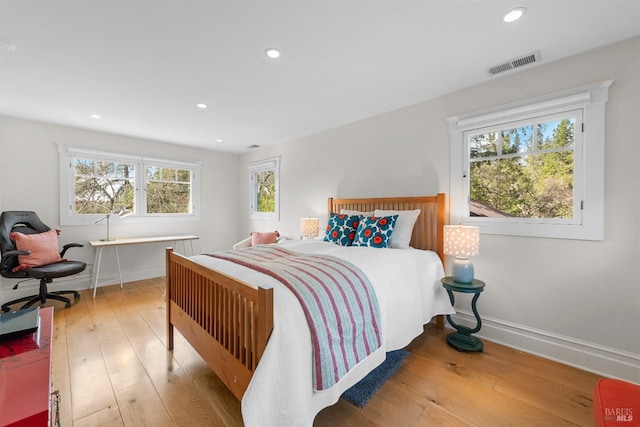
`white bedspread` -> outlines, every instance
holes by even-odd
[[[238,278],[252,285],[274,288],[274,328],[266,349],[242,400],[242,415],[246,427],[267,427],[312,426],[314,418],[320,410],[335,403],[343,392],[361,379],[384,360],[386,352],[402,348],[423,332],[423,326],[436,314],[454,314],[447,294],[439,280],[444,274],[440,260],[435,252],[412,249],[381,249],[362,247],[342,247],[332,243],[313,240],[299,240],[280,243],[291,250],[304,253],[322,253],[340,257],[358,266],[368,277],[376,292],[381,312],[383,345],[380,349],[361,362],[339,382],[329,389],[319,392],[313,391],[312,378],[312,348],[310,334],[304,314],[294,295],[274,278],[237,264],[203,255],[192,257],[194,261]]]

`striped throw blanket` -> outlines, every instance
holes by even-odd
[[[326,390],[336,383],[356,364],[381,346],[379,307],[374,291],[368,279],[360,269],[348,262],[332,256],[296,253],[275,245],[261,245],[253,247],[210,254],[210,256],[227,260],[267,274],[277,279],[293,292],[301,304],[310,328],[314,351],[314,389]]]

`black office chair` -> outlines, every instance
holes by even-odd
[[[65,302],[66,307],[71,307],[71,300],[62,294],[73,294],[75,300],[81,296],[77,291],[58,291],[48,292],[46,283],[51,283],[54,278],[64,277],[82,272],[87,267],[85,262],[63,260],[55,263],[15,271],[11,271],[19,265],[18,255],[29,255],[31,251],[18,250],[14,241],[10,239],[9,234],[14,231],[24,234],[35,234],[51,230],[51,228],[42,223],[36,213],[31,211],[5,211],[0,216],[0,251],[1,255],[0,266],[0,276],[15,279],[26,278],[31,278],[40,280],[39,294],[14,300],[2,304],[1,309],[5,312],[10,311],[10,306],[21,302],[26,302],[20,309],[27,308],[38,302],[45,303],[48,298]],[[59,257],[63,258],[67,250],[72,247],[83,247],[83,244],[71,243],[64,245]],[[14,289],[18,288],[17,284]]]

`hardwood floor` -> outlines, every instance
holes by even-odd
[[[53,390],[60,390],[60,418],[62,426],[241,426],[240,403],[231,395],[199,356],[177,332],[173,355],[165,349],[164,278],[127,283],[122,290],[118,286],[100,287],[94,300],[89,291],[82,291],[80,300],[67,310],[55,303],[53,357]],[[412,352],[403,365],[362,410],[343,401],[323,410],[316,418],[315,426],[555,426],[593,426],[592,397],[598,376],[485,341],[485,353],[459,353],[446,345],[443,332],[430,327],[407,348]]]

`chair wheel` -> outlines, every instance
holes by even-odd
[[[71,303],[69,302],[68,301],[65,305],[66,308],[70,308],[71,307]]]
[[[75,295],[74,293],[74,299],[76,300],[80,299],[80,294],[76,293]]]

